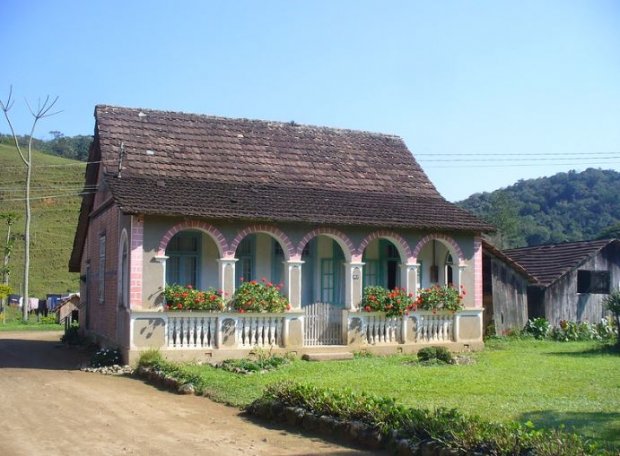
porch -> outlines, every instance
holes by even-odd
[[[130,341],[126,354],[128,361],[133,363],[145,349],[158,349],[169,359],[214,362],[229,358],[244,357],[257,348],[280,353],[291,353],[299,356],[306,353],[329,352],[367,352],[377,354],[412,353],[427,345],[443,345],[454,351],[472,350],[482,348],[482,309],[469,309],[453,313],[417,311],[402,317],[387,318],[384,313],[371,313],[339,309],[340,324],[324,327],[326,333],[317,332],[317,325],[307,325],[309,315],[305,312],[291,311],[280,314],[246,314],[222,312],[167,312],[133,311],[129,314],[130,322]]]

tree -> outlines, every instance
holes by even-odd
[[[10,129],[13,140],[18,153],[26,168],[25,202],[24,254],[23,304],[22,308],[24,321],[28,319],[29,283],[30,255],[30,239],[31,205],[30,196],[32,172],[32,154],[33,136],[38,122],[43,119],[57,113],[58,112],[51,112],[58,99],[56,96],[52,101],[48,95],[43,102],[39,100],[36,110],[33,110],[26,100],[26,104],[33,118],[30,133],[28,136],[28,146],[24,154],[21,145],[10,118],[9,113],[14,103],[12,99],[12,85],[9,90],[9,94],[6,102],[0,101],[0,108],[3,112]]]
[[[616,344],[620,349],[620,290],[616,290],[609,295],[604,299],[604,303],[609,311],[613,314],[614,319],[617,332],[617,340]]]
[[[505,192],[497,192],[491,195],[490,202],[490,209],[488,217],[489,221],[498,228],[497,233],[493,236],[493,240],[496,246],[502,249],[517,247],[521,244],[519,237],[519,215],[517,207],[517,202]]]
[[[0,273],[2,276],[2,284],[8,285],[9,281],[10,273],[10,268],[9,263],[15,238],[12,234],[12,226],[18,218],[17,214],[13,212],[8,212],[6,213],[0,213],[0,220],[5,220],[7,225],[7,232],[4,249],[3,250],[3,260],[2,267],[0,267]]]

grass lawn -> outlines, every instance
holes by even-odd
[[[34,315],[30,315],[28,321],[24,322],[21,315],[21,310],[17,308],[9,307],[4,315],[0,312],[0,331],[27,331],[31,330],[38,331],[56,331],[65,329],[63,325],[48,322],[53,318],[42,319],[40,320]]]
[[[620,448],[620,356],[601,349],[602,345],[595,342],[574,342],[564,343],[531,339],[517,340],[491,340],[484,351],[472,355],[474,362],[468,365],[425,367],[409,363],[414,358],[409,356],[375,357],[360,357],[350,361],[314,363],[297,360],[273,372],[243,376],[207,366],[187,365],[187,369],[194,373],[199,373],[203,381],[201,385],[213,399],[237,406],[244,406],[259,396],[266,384],[287,379],[333,388],[347,388],[395,398],[401,403],[419,408],[448,407],[496,421],[517,420],[523,422],[530,420],[539,427],[559,427],[563,425],[577,433],[594,439],[603,444]]]

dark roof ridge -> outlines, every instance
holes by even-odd
[[[603,239],[582,240],[576,241],[570,241],[555,243],[538,244],[538,245],[517,248],[507,249],[501,251],[506,254],[510,254],[510,252],[522,252],[533,251],[546,248],[553,248],[567,246],[574,246],[580,244],[599,244],[605,245],[613,241],[618,240],[615,238],[607,238]]]
[[[146,114],[149,112],[161,114],[178,115],[188,117],[195,117],[201,119],[224,121],[234,121],[256,123],[285,127],[308,128],[306,129],[329,131],[341,134],[360,134],[375,137],[396,139],[401,141],[404,139],[400,135],[372,131],[348,128],[325,126],[310,124],[298,123],[293,120],[288,122],[254,118],[232,117],[221,116],[181,111],[152,109],[153,108],[128,107],[115,105],[99,104],[95,106],[95,110],[108,108],[142,112]]]

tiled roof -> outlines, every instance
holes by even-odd
[[[482,240],[483,253],[491,255],[497,258],[512,267],[516,272],[520,274],[525,278],[531,283],[536,283],[536,279],[523,266],[518,263],[512,258],[507,256],[507,255],[485,239]]]
[[[469,213],[443,199],[410,153],[402,139],[395,136],[357,131],[283,123],[105,106],[97,106],[95,113],[97,122],[96,132],[106,177],[115,198],[125,212],[222,218],[247,218],[256,220],[293,221],[338,224],[364,224],[474,231],[486,231],[492,228]],[[116,178],[121,143],[124,150],[121,178]]]
[[[393,135],[284,123],[106,106],[97,106],[95,110],[96,121],[94,146],[89,161],[102,163],[88,165],[86,183],[93,186],[100,167],[115,201],[125,213],[192,216],[219,219],[242,219],[254,221],[291,222],[338,225],[360,225],[475,232],[493,231],[493,227],[446,200],[440,195],[400,138]],[[79,269],[80,246],[86,234],[89,212],[92,208],[92,195],[86,195],[83,201],[70,267]],[[119,162],[122,170],[118,178]]]
[[[551,244],[515,249],[503,250],[504,254],[526,269],[537,281],[540,285],[548,286],[583,263],[609,244],[613,242],[620,242],[616,240],[605,239],[601,240],[559,243],[561,244]]]
[[[193,179],[154,179],[141,177],[117,178],[110,176],[107,181],[122,211],[129,213],[179,215],[213,218],[238,219],[280,222],[300,222],[339,225],[358,225],[392,227],[411,227],[414,223],[417,228],[443,230],[450,229],[475,231],[480,229],[480,221],[468,212],[457,207],[450,207],[452,218],[445,217],[445,204],[440,198],[424,196],[416,198],[405,195],[393,194],[388,197],[378,192],[348,191],[307,187],[287,187],[262,184],[218,182]]]

